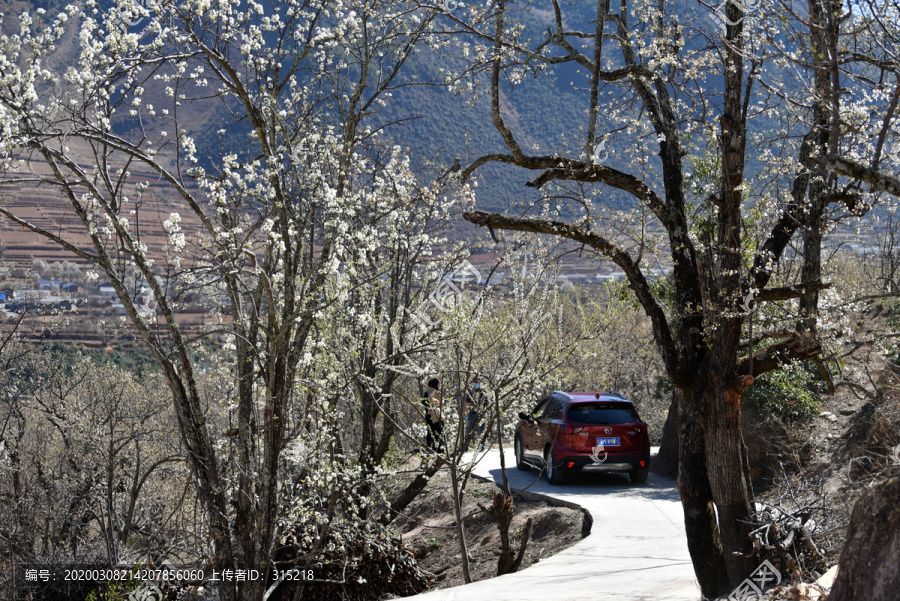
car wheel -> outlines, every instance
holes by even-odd
[[[646,482],[648,478],[649,471],[649,467],[639,467],[629,472],[630,479],[633,484],[641,484]]]
[[[555,456],[555,452],[552,450],[548,450],[545,454],[545,463],[547,480],[552,485],[559,485],[563,483],[564,475],[565,475],[563,470],[557,462]]]
[[[524,452],[523,447],[520,436],[516,434],[514,443],[515,453],[516,466],[518,470],[524,471],[528,471],[531,467],[524,461]]]

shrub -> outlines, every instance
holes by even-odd
[[[422,592],[433,583],[430,576],[421,570],[412,554],[399,537],[395,537],[376,523],[358,524],[345,522],[330,524],[323,547],[316,549],[316,533],[302,534],[302,527],[289,528],[281,547],[276,550],[274,559],[281,569],[289,569],[292,564],[304,570],[311,570],[314,581],[283,581],[269,598],[276,601],[294,599],[296,585],[303,585],[303,599],[318,601],[358,601],[381,598],[388,594],[406,596]]]
[[[744,397],[745,401],[762,415],[770,414],[790,423],[801,423],[807,421],[819,412],[819,397],[824,391],[822,378],[814,364],[804,360],[765,374],[759,377],[751,388],[747,390]]]

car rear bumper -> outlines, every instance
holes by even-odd
[[[608,463],[604,462],[599,464],[589,463],[578,468],[571,468],[584,472],[629,472],[634,470],[636,466],[626,462],[612,463]]]
[[[564,449],[558,449],[556,456],[561,468],[571,471],[579,471],[588,473],[599,472],[630,472],[642,467],[646,468],[649,464],[650,454],[624,454],[620,455],[612,454],[601,454],[596,459],[591,455],[570,452],[566,453]]]

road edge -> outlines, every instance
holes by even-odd
[[[589,511],[580,505],[567,501],[546,495],[518,489],[510,487],[514,497],[518,496],[526,501],[533,502],[544,502],[555,507],[564,507],[580,511],[583,515],[581,537],[583,539],[590,535],[593,524],[593,517]],[[500,485],[497,481],[491,478],[472,473],[470,477],[484,482],[488,482]]]

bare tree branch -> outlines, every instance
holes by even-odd
[[[792,332],[787,339],[755,353],[752,359],[753,374],[750,373],[750,356],[744,357],[738,361],[737,373],[741,375],[751,375],[755,378],[767,372],[772,371],[796,361],[814,358],[822,352],[821,344],[814,335],[806,333]]]
[[[900,196],[900,179],[883,171],[846,158],[835,156],[830,156],[825,167],[830,171],[870,184],[872,192],[884,191],[896,196]]]
[[[803,283],[791,286],[773,288],[762,290],[755,298],[755,302],[761,302],[782,301],[801,297],[821,290],[830,288],[833,283],[827,282],[816,281]]]

